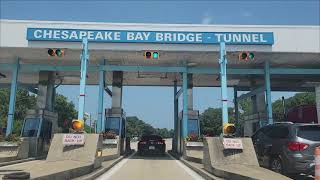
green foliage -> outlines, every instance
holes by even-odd
[[[247,99],[244,99],[240,101],[239,102],[239,111],[242,113],[239,115],[245,116],[253,114],[253,110],[251,100],[250,98],[245,98]]]
[[[188,135],[186,139],[186,141],[197,142],[202,142],[203,140],[203,136],[202,135],[200,136],[193,134],[189,135]]]
[[[89,126],[90,125],[85,124],[84,131],[88,133],[91,133],[89,132],[94,133],[95,132],[94,128]],[[91,128],[91,132],[90,130]]]
[[[68,101],[67,97],[64,96],[59,94],[56,94],[54,108],[55,110],[58,114],[58,126],[63,128],[64,131],[68,129],[70,127],[64,125],[66,124],[70,125],[72,120],[73,119],[77,118],[77,113],[78,113],[75,108],[75,105],[71,102]],[[89,128],[90,127],[87,127],[87,131]],[[85,128],[86,130],[86,127]]]
[[[148,135],[155,134],[159,135],[164,138],[174,137],[173,136],[173,129],[169,130],[166,128],[156,128],[156,129],[149,124],[148,124],[134,116],[135,117],[127,117],[127,127],[126,129],[127,137],[133,138],[131,137],[140,137],[143,135]]]
[[[25,116],[28,109],[32,109],[35,105],[36,104],[36,100],[35,96],[28,93],[28,91],[21,89],[17,89],[16,100],[15,108],[14,121],[13,130],[13,134],[20,134],[21,127]],[[9,106],[10,93],[10,89],[6,88],[1,88],[0,91],[0,127],[2,128],[6,127],[6,123],[8,114]]]
[[[13,134],[19,135],[22,127],[23,121],[26,115],[27,110],[35,108],[36,103],[36,99],[35,95],[31,94],[26,90],[19,89],[17,90],[16,101],[13,129]],[[54,106],[55,110],[58,114],[58,124],[61,128],[63,126],[65,119],[70,123],[73,119],[77,117],[77,112],[73,103],[68,101],[68,100],[64,95],[57,94],[55,98],[55,102]],[[4,88],[0,90],[0,128],[6,127],[6,123],[8,114],[9,104],[10,93],[10,89]]]
[[[287,99],[285,99],[285,105],[287,110],[288,110],[293,107],[301,105],[314,105],[316,104],[315,99],[315,93],[309,92],[305,93],[298,93],[294,95],[294,96]],[[278,99],[280,100],[276,100],[272,105],[273,112],[274,116],[274,121],[279,121],[283,120],[283,110],[282,99]]]
[[[203,112],[200,116],[200,124],[201,132],[202,134],[207,135],[207,134],[216,136],[221,134],[222,130],[222,124],[221,109],[219,108],[209,108]],[[292,97],[285,99],[286,107],[288,109],[300,105],[313,105],[316,103],[315,100],[315,93],[311,93],[310,92],[306,93],[298,93]],[[241,121],[242,117],[247,116],[253,114],[252,106],[250,97],[246,99],[242,100],[239,103],[239,108],[240,124],[241,126]],[[274,121],[281,121],[283,118],[283,110],[282,99],[279,99],[272,104]],[[231,121],[229,122],[234,122],[234,116],[232,115],[233,109],[229,107],[229,117]],[[280,115],[282,116],[277,116]]]
[[[209,108],[202,113],[201,113],[199,118],[200,120],[200,126],[201,134],[215,136],[220,135],[222,131],[222,113],[221,108]],[[234,108],[230,108],[228,109],[229,119],[230,119],[229,122],[234,122],[233,109]]]
[[[298,93],[294,95],[294,96],[287,99],[285,99],[286,108],[289,109],[296,106],[301,105],[314,105],[316,104],[315,99],[315,93],[308,92],[306,93]],[[272,104],[273,112],[276,113],[281,113],[283,112],[282,99],[280,99],[276,101]]]
[[[169,138],[173,137],[174,132],[173,129],[168,130],[167,128],[156,128],[155,131],[156,129],[156,134],[161,136],[163,138]]]
[[[15,134],[10,134],[7,138],[6,136],[4,140],[10,142],[15,142],[20,143],[21,141],[21,140],[19,136]]]

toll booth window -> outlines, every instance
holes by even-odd
[[[44,138],[45,139],[51,139],[52,125],[52,123],[51,122],[47,120],[43,120],[42,125],[41,131],[40,133],[40,137]]]
[[[118,135],[119,135],[120,123],[120,118],[118,117],[109,117],[108,119],[107,117],[106,132],[109,131],[113,131]]]
[[[29,119],[25,119],[24,127],[23,128],[22,137],[37,137],[38,129],[40,121],[40,118],[27,118]]]
[[[189,135],[192,134],[198,135],[199,133],[198,120],[196,119],[189,119],[188,122],[188,133]]]

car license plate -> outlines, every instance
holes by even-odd
[[[155,150],[155,146],[149,146],[149,150]]]

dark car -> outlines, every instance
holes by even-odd
[[[314,170],[315,166],[314,159],[314,151],[317,146],[320,146],[320,124],[306,124],[292,123],[288,122],[286,123],[278,123],[266,126],[259,129],[252,137],[253,143],[257,156],[260,166],[268,168],[276,172],[289,175],[299,174],[301,173],[314,175]]]
[[[165,153],[166,147],[165,140],[163,140],[161,136],[155,135],[146,135],[141,137],[139,142],[138,143],[138,153],[139,155],[150,154],[159,154],[164,155]]]

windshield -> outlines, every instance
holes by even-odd
[[[297,136],[308,140],[315,141],[320,141],[320,126],[300,126],[299,128],[298,126],[297,132]]]

